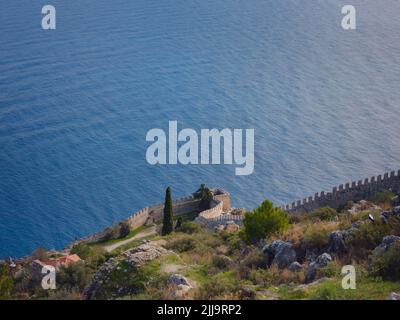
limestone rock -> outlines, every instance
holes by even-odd
[[[318,256],[316,260],[310,263],[310,264],[307,270],[305,278],[305,282],[306,284],[310,283],[314,281],[316,277],[318,269],[326,267],[332,260],[332,257],[327,253],[323,253],[322,255]]]
[[[154,245],[146,243],[134,248],[130,249],[124,252],[123,255],[128,263],[135,267],[138,267],[142,265],[147,262],[157,258],[170,252],[164,248]]]
[[[232,221],[228,221],[225,227],[225,231],[229,233],[234,233],[238,231],[239,231],[240,227],[236,223]]]
[[[334,231],[330,233],[329,240],[329,247],[328,252],[337,255],[344,253],[346,250],[346,248],[344,240],[344,236],[342,232],[340,231]]]
[[[400,294],[393,292],[391,292],[387,299],[388,300],[400,300]]]
[[[191,287],[191,286],[187,278],[182,275],[178,274],[172,274],[169,279],[168,281],[170,284],[178,286],[181,285],[187,286]]]
[[[287,268],[292,262],[296,261],[296,253],[291,243],[280,240],[277,240],[263,247],[263,252],[266,257],[268,266],[277,265],[281,269]]]

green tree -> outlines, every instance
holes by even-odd
[[[0,270],[0,300],[6,300],[11,299],[11,293],[13,285],[13,283],[12,279],[9,274],[9,269],[7,265],[8,264],[3,264],[3,265]]]
[[[250,212],[246,213],[243,221],[244,227],[241,233],[242,239],[249,243],[255,243],[259,240],[266,237],[270,236],[271,234],[285,230],[288,226],[288,214],[279,208],[273,206],[272,202],[265,200],[259,207]]]
[[[174,225],[173,218],[173,211],[172,198],[171,189],[169,186],[166,190],[163,220],[162,235],[166,235],[172,232],[173,230],[173,223]]]
[[[202,211],[210,208],[211,200],[212,202],[213,196],[212,192],[205,184],[201,184],[199,189],[194,193],[193,194],[194,198],[199,199],[201,199],[199,206]]]

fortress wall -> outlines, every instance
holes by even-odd
[[[145,224],[147,220],[149,217],[149,210],[148,208],[144,208],[142,209],[126,219],[125,222],[127,222],[129,225],[131,230],[135,229]]]
[[[309,212],[320,207],[328,206],[336,209],[350,201],[358,201],[369,198],[375,193],[387,190],[391,190],[396,193],[400,193],[400,170],[396,171],[398,172],[392,171],[383,175],[374,176],[363,180],[355,181],[334,187],[331,192],[326,193],[323,191],[314,195],[281,207],[283,209],[291,213]]]
[[[132,230],[144,225],[148,220],[150,218],[158,220],[163,217],[164,203],[162,203],[143,208],[136,212],[121,222],[127,222]],[[214,218],[222,214],[223,211],[230,209],[230,196],[228,192],[214,196],[212,201],[211,208],[200,213],[199,215],[203,214],[205,219]],[[199,210],[200,199],[196,199],[192,196],[177,199],[177,200],[173,202],[173,207],[174,215],[179,215]],[[91,242],[95,242],[103,239],[106,230],[102,231],[81,239],[78,241]]]
[[[194,199],[194,198],[190,196],[191,197],[187,197],[179,199],[173,202],[173,209],[174,215],[179,215],[199,210],[200,199]],[[158,219],[162,218],[164,209],[164,203],[159,204],[155,205],[149,207],[149,214],[157,220]]]
[[[230,205],[230,194],[227,192],[222,193],[224,194],[219,194],[214,196],[214,198],[218,200],[223,202],[223,211],[227,211],[230,210],[231,206]]]
[[[223,201],[219,200],[214,197],[211,204],[211,208],[207,210],[200,212],[199,216],[203,217],[201,218],[209,219],[217,217],[221,215],[223,211]]]

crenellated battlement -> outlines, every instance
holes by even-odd
[[[389,190],[398,193],[400,192],[400,170],[385,173],[382,175],[374,176],[361,180],[350,182],[333,187],[331,192],[322,191],[306,198],[291,203],[283,206],[281,208],[291,213],[304,212],[308,212],[324,206],[328,206],[336,209],[350,201],[359,201],[367,198],[373,195],[374,193]]]

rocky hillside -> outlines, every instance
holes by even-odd
[[[38,289],[23,272],[15,277],[13,294],[15,298],[80,299],[390,299],[399,299],[400,288],[400,207],[384,198],[377,196],[373,200],[351,203],[337,211],[330,208],[320,208],[310,213],[289,215],[287,227],[270,233],[266,237],[250,242],[242,234],[246,231],[231,222],[212,230],[205,229],[190,219],[185,219],[176,231],[164,237],[154,233],[145,239],[130,242],[110,253],[104,252],[99,246],[83,244],[71,249],[84,259],[85,263],[62,268],[58,276],[58,290],[46,291]],[[352,265],[356,273],[356,289],[342,289],[342,268],[346,265]]]

